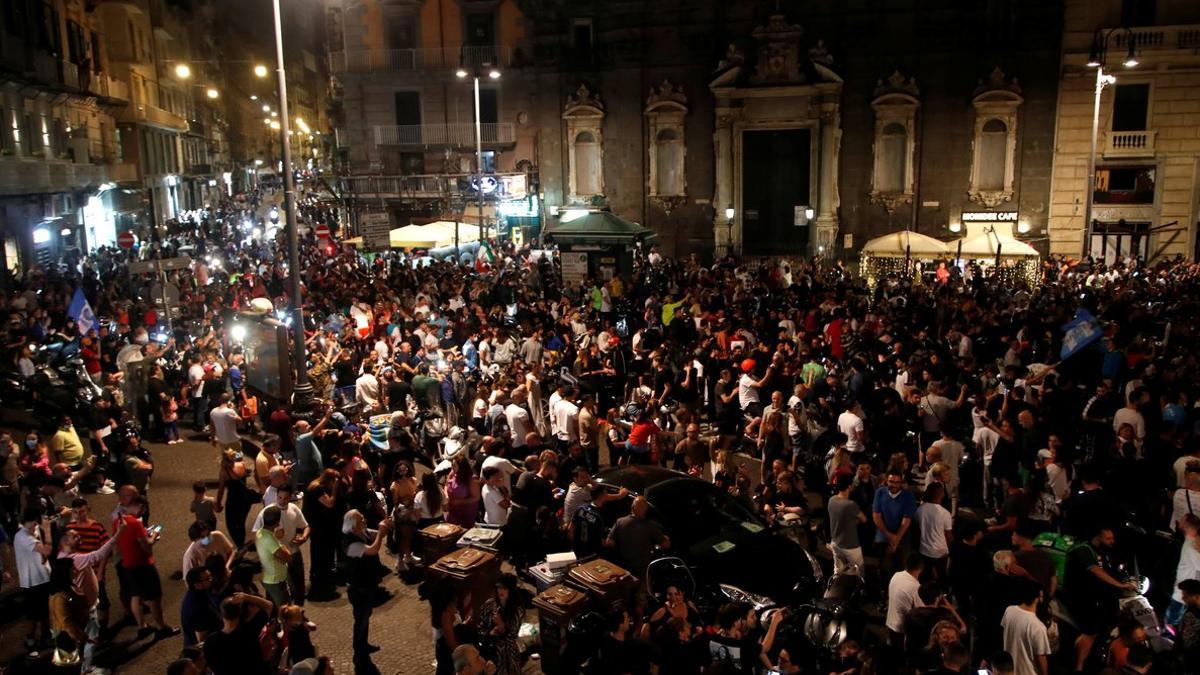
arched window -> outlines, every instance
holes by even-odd
[[[977,185],[980,190],[991,191],[1004,190],[1007,158],[1008,127],[1004,122],[998,119],[989,119],[984,124],[980,133],[979,158],[979,178]]]
[[[656,164],[656,194],[660,196],[671,196],[683,194],[683,152],[682,141],[674,129],[668,128],[660,130],[655,140]]]
[[[593,133],[589,131],[581,131],[574,138],[574,157],[575,193],[580,196],[589,196],[601,193],[601,179],[600,148]]]
[[[562,117],[566,122],[566,141],[569,155],[568,160],[569,175],[567,197],[568,202],[587,203],[593,198],[604,193],[603,162],[603,133],[604,107],[599,97],[591,93],[586,86],[581,86],[576,93],[568,98]]]
[[[898,123],[892,123],[885,126],[882,132],[879,146],[880,158],[876,186],[879,191],[885,193],[894,193],[903,192],[906,187],[905,181],[908,145],[907,131],[903,125]]]
[[[968,199],[991,209],[1015,198],[1016,150],[1019,109],[1024,100],[1015,78],[1009,79],[999,68],[995,68],[987,79],[976,88],[972,102],[975,112],[972,167]]]

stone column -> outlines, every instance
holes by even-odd
[[[741,213],[736,213],[732,223],[726,217],[725,212],[728,207],[737,207],[734,192],[733,153],[733,142],[732,127],[734,118],[732,111],[727,108],[718,108],[716,116],[716,130],[714,137],[715,171],[714,208],[714,243],[721,252],[728,254],[741,247],[735,247],[734,242],[741,242]]]
[[[815,255],[823,245],[825,253],[831,253],[835,243],[839,225],[837,210],[840,204],[840,198],[838,192],[838,178],[841,131],[839,107],[836,100],[826,99],[821,103],[820,118],[820,133],[818,202],[815,227],[810,227],[810,252]]]

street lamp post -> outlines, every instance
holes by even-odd
[[[477,198],[479,237],[479,245],[482,246],[485,241],[484,219],[483,212],[483,188],[482,177],[483,173],[482,158],[482,142],[480,106],[480,77],[478,69],[473,76],[474,104],[474,117],[476,148],[476,166],[475,187],[477,194]],[[491,69],[487,72],[489,78],[495,80],[500,78],[499,70]],[[455,74],[461,79],[466,78],[469,73],[461,67]]]
[[[1095,171],[1100,116],[1101,98],[1104,87],[1116,83],[1116,77],[1104,71],[1108,40],[1116,32],[1124,33],[1127,44],[1127,53],[1123,64],[1126,69],[1138,66],[1135,51],[1135,34],[1127,27],[1106,30],[1097,29],[1094,35],[1087,66],[1096,69],[1094,100],[1089,152],[1085,182],[1085,224],[1082,251],[1084,256],[1092,255],[1091,244],[1093,228],[1092,214],[1094,201]]]
[[[293,411],[306,411],[312,401],[313,389],[308,379],[304,324],[301,294],[302,290],[294,179],[291,160],[291,150],[284,53],[282,43],[280,0],[272,0],[274,19],[275,45],[278,77],[279,117],[283,177],[284,181],[285,210],[288,239],[290,275],[292,280],[291,309],[293,320],[293,359],[296,372],[296,383],[293,390]]]

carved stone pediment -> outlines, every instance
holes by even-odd
[[[967,192],[969,200],[989,208],[993,208],[998,206],[1003,203],[1011,201],[1013,195],[1012,191],[1005,190],[995,191],[988,191],[972,190]]]
[[[675,87],[669,80],[664,80],[662,84],[657,87],[651,87],[646,103],[646,112],[662,109],[676,109],[687,110],[687,97],[680,88]]]
[[[784,14],[774,14],[769,18],[768,23],[755,29],[752,34],[758,43],[756,68],[751,80],[754,84],[803,84],[808,80],[801,66],[801,39],[805,33],[801,26],[788,23]]]
[[[576,92],[568,97],[563,113],[563,118],[578,117],[604,117],[604,106],[598,94],[593,94],[585,84],[581,84]]]
[[[1014,77],[1010,79],[1006,75],[997,65],[985,80],[980,79],[973,93],[973,98],[978,98],[985,94],[996,92],[1014,94],[1019,98],[1023,95],[1018,79]]]
[[[913,199],[912,194],[900,193],[884,193],[873,190],[870,194],[870,202],[881,205],[889,215],[894,213],[902,204],[911,204]]]
[[[920,92],[917,86],[915,78],[907,77],[897,69],[884,80],[878,80],[872,98],[877,99],[894,94],[898,94],[916,99],[920,97]]]

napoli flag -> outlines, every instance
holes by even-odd
[[[1078,308],[1074,319],[1063,326],[1064,333],[1060,357],[1064,360],[1099,340],[1103,335],[1103,330],[1094,316],[1084,308]]]
[[[67,316],[75,321],[80,334],[86,334],[96,325],[96,318],[81,288],[77,288],[67,311]]]

